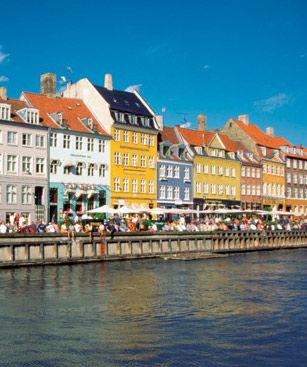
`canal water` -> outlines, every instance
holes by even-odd
[[[51,266],[0,270],[0,366],[106,366],[168,366],[306,366],[307,356],[307,250],[285,250],[237,255],[218,259],[189,261],[143,260],[96,263],[68,266]]]

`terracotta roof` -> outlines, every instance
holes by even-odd
[[[98,133],[105,136],[109,136],[101,126],[81,99],[59,97],[51,98],[44,95],[27,92],[23,92],[23,95],[32,107],[37,108],[39,111],[41,120],[43,125],[52,128],[62,128],[59,124],[54,121],[50,115],[59,112],[63,114],[63,119],[69,130],[84,133],[93,134],[93,131],[82,123],[80,119],[92,118],[94,128],[97,129]]]
[[[159,132],[159,138],[161,142],[169,142],[172,144],[179,144],[179,141],[176,135],[174,127],[163,126],[163,130]]]
[[[0,103],[9,104],[11,107],[11,120],[15,122],[21,123],[25,123],[25,122],[17,113],[17,111],[27,107],[26,103],[23,101],[18,100],[9,98],[5,100],[0,98]]]
[[[227,151],[231,152],[235,152],[237,151],[237,147],[236,142],[231,139],[226,135],[221,134],[217,134],[220,138],[222,140],[223,144],[225,147]]]
[[[288,141],[285,139],[281,137],[273,137],[265,133],[259,128],[255,125],[249,123],[248,125],[241,121],[236,119],[232,119],[233,123],[234,122],[247,134],[259,145],[267,147],[276,149],[283,145],[290,145]]]
[[[185,128],[177,127],[177,129],[185,141],[186,140],[190,145],[195,146],[208,146],[215,134],[214,132],[203,131],[190,129]]]

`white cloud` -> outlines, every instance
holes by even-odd
[[[207,64],[203,66],[204,71],[205,70],[208,70],[210,67],[211,66]]]
[[[0,82],[7,82],[9,79],[5,76],[1,76],[0,74]]]
[[[9,54],[6,54],[1,51],[0,52],[0,65],[8,56],[9,58]]]
[[[128,92],[132,92],[136,91],[139,92],[141,87],[142,87],[142,84],[136,84],[138,85],[133,85],[129,86],[124,90]]]
[[[273,112],[277,109],[283,106],[288,104],[290,100],[290,98],[287,94],[283,93],[278,94],[263,100],[255,101],[254,104],[259,111],[272,113]]]
[[[191,122],[187,122],[189,121],[182,123],[180,126],[180,127],[185,128],[189,128],[191,126]]]

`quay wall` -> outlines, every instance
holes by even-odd
[[[73,239],[69,239],[63,234],[37,234],[33,235],[11,234],[0,235],[0,267],[53,264],[65,264],[96,261],[150,258],[179,254],[209,254],[244,252],[307,247],[307,230],[294,230],[292,231],[270,231],[266,232],[246,231],[233,232],[229,231],[205,232],[174,232],[152,233],[141,232],[135,233],[118,233],[112,238],[107,236],[102,239],[94,235],[92,239],[88,235],[82,234]]]

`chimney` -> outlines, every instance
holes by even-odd
[[[7,88],[5,87],[0,87],[0,98],[4,100],[7,100]]]
[[[197,116],[198,124],[198,130],[203,131],[207,130],[206,129],[206,124],[207,118],[205,114],[200,114]]]
[[[270,127],[267,127],[266,130],[266,134],[272,137],[274,136],[274,128]]]
[[[246,115],[240,115],[239,114],[238,119],[244,123],[245,125],[249,125],[249,115],[245,114]]]
[[[159,131],[162,131],[163,129],[163,116],[161,115],[156,115],[155,118],[156,116],[156,120],[158,127]]]
[[[45,95],[49,97],[56,97],[56,75],[52,73],[45,73],[47,74],[42,74],[40,77],[40,90],[41,94]]]
[[[104,85],[105,88],[111,91],[113,90],[112,77],[112,75],[110,74],[105,74],[105,78]]]

